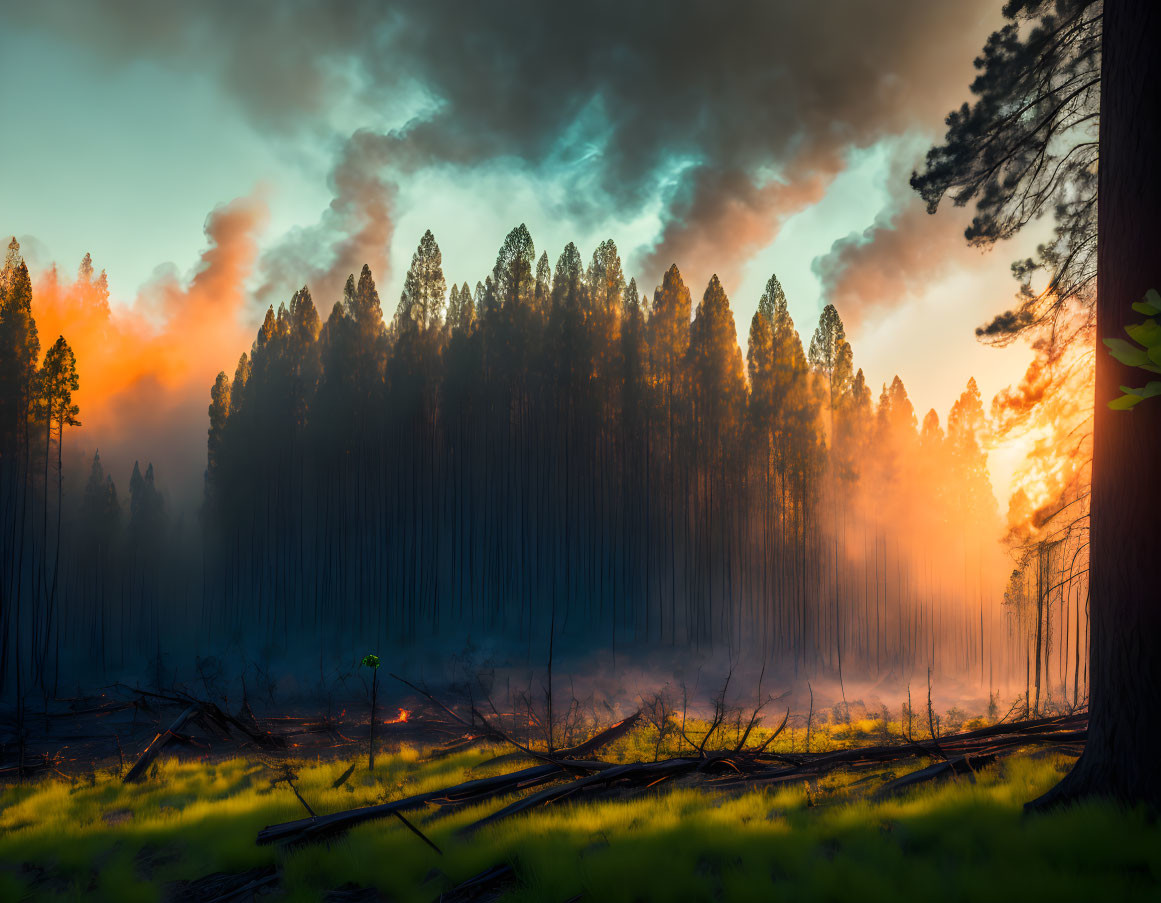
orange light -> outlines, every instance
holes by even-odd
[[[407,722],[410,718],[411,712],[408,710],[400,708],[397,717],[383,721],[383,724],[395,724]]]

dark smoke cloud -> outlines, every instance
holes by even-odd
[[[332,265],[382,234],[387,209],[360,212],[342,176],[356,158],[372,168],[359,178],[386,197],[380,170],[389,164],[396,175],[438,163],[467,167],[501,159],[534,169],[558,167],[562,160],[583,159],[594,168],[568,200],[569,214],[592,221],[612,210],[622,213],[662,200],[662,230],[642,260],[656,271],[680,255],[714,256],[727,271],[773,238],[783,220],[817,197],[841,166],[845,150],[922,124],[931,127],[963,93],[970,58],[999,15],[994,0],[934,3],[929,0],[727,3],[678,0],[663,5],[598,2],[583,5],[449,0],[403,5],[370,0],[290,0],[276,4],[215,0],[176,6],[136,0],[86,4],[46,0],[12,7],[12,17],[69,36],[112,62],[143,57],[203,71],[217,78],[255,122],[282,133],[333,131],[332,111],[340,104],[366,110],[372,127],[402,95],[427,97],[426,112],[376,140],[358,133],[335,169],[336,204],[317,228],[341,230]],[[380,233],[350,225],[350,217],[379,221]]]
[[[109,0],[82,4],[67,0],[41,0],[35,3],[0,0],[8,24],[29,24],[70,39],[113,68],[142,59],[201,73],[216,79],[254,121],[264,127],[288,132],[311,127],[339,98],[358,89],[354,70],[342,64],[343,58],[370,59],[377,51],[377,43],[389,19],[382,4],[371,2],[300,2],[231,2],[227,0],[200,0],[194,3],[159,3],[152,0]]]
[[[925,205],[909,188],[908,175],[916,161],[900,150],[893,159],[888,183],[890,203],[864,231],[852,233],[835,241],[827,253],[812,260],[812,269],[820,281],[823,302],[835,304],[848,326],[855,327],[895,308],[921,294],[940,279],[979,260],[983,252],[969,246],[964,239],[966,217],[952,212],[936,217],[927,213]]]
[[[344,281],[349,274],[357,274],[365,262],[378,277],[387,273],[389,247],[394,230],[393,209],[395,187],[381,175],[387,160],[384,155],[388,142],[380,136],[367,132],[358,132],[346,143],[330,177],[330,186],[335,196],[318,223],[313,226],[294,230],[275,246],[264,253],[260,265],[263,282],[254,293],[259,300],[276,304],[286,299],[304,282],[310,287],[323,317],[328,314],[332,303],[340,298]]]

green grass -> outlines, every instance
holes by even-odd
[[[338,841],[287,852],[254,844],[261,826],[303,816],[302,806],[285,785],[269,786],[276,772],[256,760],[236,759],[210,764],[166,761],[141,785],[126,787],[109,770],[71,784],[56,777],[0,790],[0,900],[159,900],[167,883],[278,862],[284,871],[282,899],[307,902],[348,883],[378,887],[393,901],[431,901],[447,886],[499,863],[512,863],[520,880],[507,901],[563,901],[579,893],[591,901],[774,900],[817,901],[846,900],[1161,900],[1161,828],[1141,814],[1094,803],[1047,817],[1025,818],[1020,806],[1055,783],[1071,762],[1063,757],[1009,757],[971,780],[959,779],[879,802],[868,798],[883,777],[866,780],[868,772],[834,774],[815,784],[712,793],[679,784],[625,800],[553,807],[497,824],[467,840],[456,831],[505,801],[447,814],[433,806],[413,818],[446,854],[439,856],[392,819],[363,824]],[[351,761],[295,762],[300,792],[319,813],[363,805],[493,773],[484,763],[498,750],[474,750],[428,764],[407,748],[383,756],[372,776],[361,763],[343,789],[330,786]],[[614,757],[652,756],[657,734],[645,728],[617,743]],[[844,734],[816,733],[820,743],[865,742],[854,726]],[[872,741],[883,727],[876,721],[868,729]]]

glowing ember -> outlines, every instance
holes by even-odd
[[[387,724],[393,724],[404,723],[409,720],[411,713],[409,710],[400,708],[398,714],[395,718],[386,720],[382,723]]]

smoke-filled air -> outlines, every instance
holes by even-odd
[[[1,2],[0,76],[10,89],[0,174],[0,891],[3,899],[649,900],[852,899],[856,887],[923,899],[938,872],[951,899],[1003,898],[1019,887],[1062,899],[1146,899],[1161,886],[1158,771],[1138,751],[1158,748],[1154,523],[1161,354],[1156,111],[1161,14],[1145,0],[653,4],[291,3]]]

